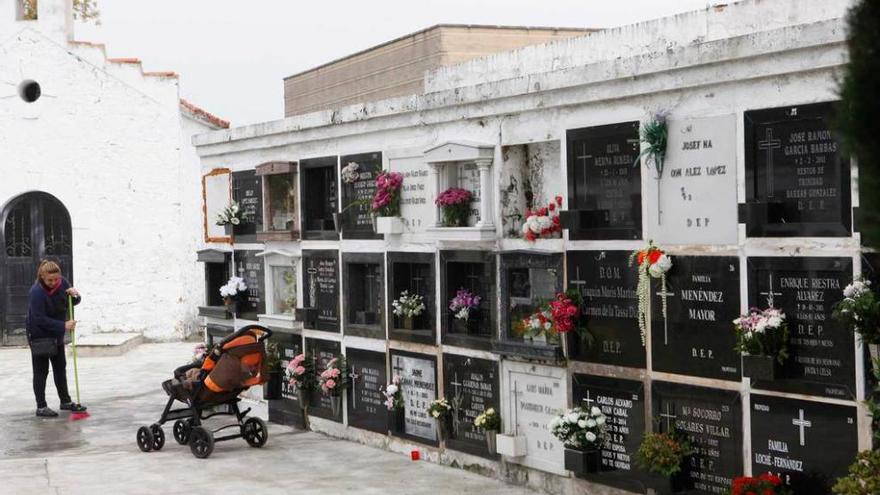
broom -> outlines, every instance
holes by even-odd
[[[78,376],[76,344],[76,333],[75,329],[71,331],[72,337],[72,350],[74,369],[76,400],[76,405],[80,406],[80,394]],[[70,420],[79,420],[87,418],[90,416],[88,412],[84,411],[75,411],[70,414]],[[68,299],[69,319],[74,320],[74,311],[73,307],[72,296],[68,294]]]

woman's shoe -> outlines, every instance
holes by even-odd
[[[43,408],[38,408],[35,413],[37,417],[57,417],[58,413],[51,409],[47,407],[41,407]]]
[[[84,412],[88,409],[86,407],[76,403],[71,402],[67,402],[60,405],[60,409],[69,411],[74,412]]]

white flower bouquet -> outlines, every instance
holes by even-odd
[[[236,299],[242,293],[247,290],[247,286],[243,278],[235,276],[232,276],[225,285],[221,286],[219,290],[222,297],[227,304]]]
[[[340,175],[343,182],[347,184],[351,184],[357,181],[359,177],[359,164],[355,162],[349,162],[346,166],[342,168]]]
[[[589,408],[578,406],[553,418],[548,425],[552,434],[564,444],[566,448],[578,450],[600,449],[608,439],[606,417],[599,407],[594,406]]]
[[[781,365],[787,357],[788,331],[785,314],[779,309],[772,307],[764,310],[752,308],[749,313],[740,317],[733,321],[736,329],[737,343],[735,350],[745,355],[774,357]]]
[[[239,225],[241,222],[241,211],[239,203],[234,201],[217,215],[216,225],[220,226],[233,225]]]
[[[394,314],[400,317],[407,318],[413,318],[419,316],[426,308],[423,297],[417,294],[411,294],[406,290],[402,291],[398,299],[392,301],[393,311]]]

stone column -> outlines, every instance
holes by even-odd
[[[427,163],[430,174],[429,187],[431,188],[430,195],[428,199],[434,206],[432,208],[432,218],[428,219],[432,227],[441,227],[439,208],[434,202],[442,190],[442,186],[440,182],[440,173],[442,165],[435,163]]]
[[[493,227],[494,221],[494,214],[492,206],[493,188],[492,184],[491,167],[493,160],[491,157],[474,160],[479,170],[480,186],[480,219],[475,226],[480,227]]]

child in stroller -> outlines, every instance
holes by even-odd
[[[173,433],[175,440],[182,445],[189,445],[192,454],[198,458],[207,458],[213,451],[215,442],[243,437],[251,447],[262,447],[268,439],[268,430],[264,421],[257,417],[244,418],[251,410],[239,411],[239,394],[251,387],[268,382],[265,342],[271,335],[270,329],[257,325],[248,325],[233,333],[214,346],[203,360],[174,369],[174,379],[164,381],[162,387],[170,397],[158,422],[138,429],[137,444],[142,451],[161,450],[165,442],[162,426],[165,422],[174,420]],[[238,422],[213,430],[203,427],[201,421],[219,415],[235,416]],[[238,433],[215,438],[213,434],[225,429],[235,427],[239,429]],[[175,401],[184,402],[188,407],[172,409]]]

